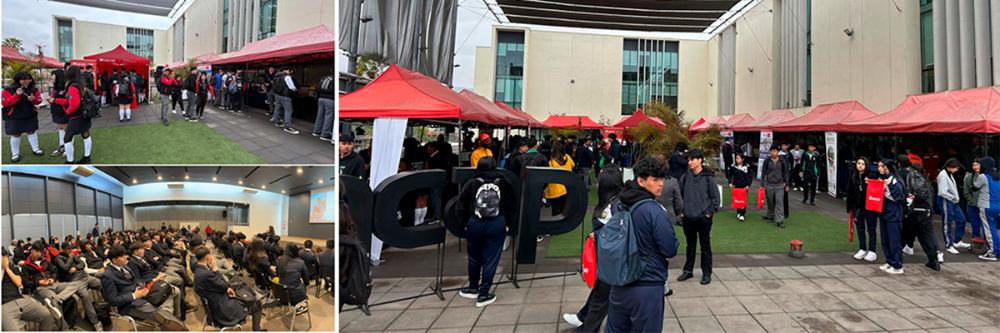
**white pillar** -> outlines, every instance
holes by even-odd
[[[946,42],[948,53],[947,59],[948,63],[948,90],[954,90],[961,89],[961,77],[959,28],[959,2],[962,0],[947,0],[946,4],[947,6],[946,12],[947,18],[947,35]]]
[[[991,19],[992,17],[991,26],[992,33],[991,44],[992,54],[994,55],[992,64],[993,82],[1000,82],[1000,0],[990,0],[991,8]]]
[[[252,40],[256,41],[260,35],[260,29],[261,7],[260,3],[255,1],[254,6],[252,13]]]
[[[989,4],[988,0],[975,0],[974,5],[975,62],[976,70],[976,87],[983,87],[992,85],[990,45],[990,27]]]
[[[943,91],[948,89],[948,58],[947,60],[948,51],[946,42],[947,30],[946,9],[947,7],[944,1],[939,0],[933,2],[932,17],[933,15],[933,43],[934,65],[934,91],[938,92]],[[1000,0],[991,0],[995,2],[1000,2]]]
[[[959,0],[959,33],[960,39],[959,43],[960,47],[959,51],[960,57],[961,79],[961,89],[971,88],[975,86],[975,51],[973,1],[967,0]]]

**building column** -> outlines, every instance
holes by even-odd
[[[948,53],[947,59],[948,65],[948,90],[954,90],[961,89],[961,73],[959,27],[959,2],[962,0],[946,0],[947,7],[945,12],[947,16],[946,21],[947,28],[946,45]]]
[[[961,88],[964,89],[975,87],[975,51],[973,1],[967,0],[960,0],[959,3],[959,47],[961,77]]]
[[[990,9],[992,21],[991,22],[991,29],[992,33],[991,44],[992,54],[995,55],[992,60],[992,65],[993,82],[1000,82],[1000,0],[990,0],[991,9]]]
[[[252,39],[256,41],[259,38],[261,29],[260,28],[261,11],[262,9],[260,3],[255,1],[254,4],[254,8],[252,12],[252,34],[253,38]]]
[[[938,92],[943,91],[948,89],[948,58],[947,60],[948,51],[946,42],[947,34],[947,23],[946,6],[945,1],[933,1],[932,15],[934,68],[934,91]],[[1000,2],[1000,0],[992,0],[996,2]]]
[[[975,0],[974,5],[974,23],[975,47],[976,87],[983,87],[992,85],[992,78],[990,68],[991,55],[990,44],[990,27],[989,4],[988,0]]]

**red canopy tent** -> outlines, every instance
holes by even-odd
[[[699,132],[708,130],[711,126],[716,125],[721,127],[725,124],[727,120],[732,115],[728,115],[724,116],[718,116],[709,120],[705,120],[702,117],[701,122],[697,122],[690,127],[689,131],[695,132]]]
[[[564,128],[587,129],[603,129],[605,126],[595,122],[586,116],[568,116],[552,115],[542,122],[547,126],[555,128]]]
[[[493,113],[502,117],[507,120],[502,125],[518,127],[526,127],[530,126],[529,122],[515,113],[511,113],[495,104],[484,97],[473,92],[467,89],[464,89],[458,93],[459,95],[471,101],[484,109],[491,111]]]
[[[737,132],[757,132],[765,130],[770,130],[772,126],[789,121],[798,117],[790,110],[786,109],[782,109],[778,110],[773,110],[763,113],[758,120],[749,122],[742,122],[730,127]]]
[[[2,55],[3,61],[26,62],[30,62],[30,59],[23,55],[16,49],[12,47],[2,46]]]
[[[665,129],[666,125],[661,119],[654,117],[647,116],[641,109],[637,109],[632,115],[625,117],[610,127],[615,128],[622,128],[622,129],[638,127],[641,123],[646,123],[660,129]]]
[[[193,59],[196,66],[201,64],[210,63],[213,61],[220,59],[220,58],[215,52],[212,52],[194,57]],[[183,61],[176,62],[165,65],[166,68],[174,68],[181,67],[187,65],[187,62]]]
[[[510,113],[514,114],[523,119],[527,122],[529,127],[534,128],[542,128],[547,126],[544,124],[525,112],[518,110],[503,102],[497,101],[493,103],[502,109]]]
[[[842,123],[842,132],[888,133],[1000,133],[1000,93],[993,87],[970,89],[949,91],[909,96],[893,110],[871,118]]]
[[[719,125],[724,129],[728,129],[732,130],[738,127],[746,126],[753,123],[757,121],[751,114],[745,113],[740,113],[729,116],[724,123]]]
[[[692,123],[689,127],[689,131],[693,131],[694,129],[695,128],[700,126],[706,123],[706,120],[703,118],[699,118],[698,120]]]
[[[772,130],[776,132],[812,132],[841,131],[845,128],[842,124],[848,122],[859,121],[877,116],[877,114],[871,111],[858,101],[852,100],[852,101],[824,104],[818,106],[811,111],[802,116],[783,123],[772,126]]]
[[[144,82],[149,83],[149,69],[150,59],[133,54],[120,45],[109,51],[84,57],[84,60],[88,60],[97,61],[94,72],[95,80],[102,72],[106,71],[110,72],[114,69],[125,70],[135,70],[138,75],[142,77]],[[148,98],[149,89],[145,89]]]
[[[240,50],[221,55],[218,59],[211,61],[212,65],[217,65],[252,62],[256,64],[269,64],[280,63],[284,64],[298,62],[317,60],[333,60],[335,48],[333,32],[323,25],[318,26],[294,32],[274,36],[269,38],[244,45]]]
[[[440,82],[416,72],[411,71],[392,64],[388,69],[370,83],[355,91],[339,97],[339,117],[343,119],[398,118],[435,119],[451,119],[499,125],[507,123],[506,114],[497,114],[458,94]]]
[[[38,55],[40,56],[31,57],[30,61],[33,63],[38,65],[43,68],[62,68],[64,64],[55,58]]]

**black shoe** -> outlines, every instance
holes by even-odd
[[[702,285],[706,285],[711,283],[711,274],[704,274],[701,280],[700,284]]]
[[[812,206],[816,206],[815,202],[810,202],[811,207]]]
[[[42,156],[44,155],[44,151],[40,149],[38,150],[32,151],[32,153],[36,156]]]
[[[487,305],[492,304],[496,299],[496,295],[494,294],[488,294],[486,295],[477,297],[476,306],[477,307],[483,307]]]
[[[785,224],[783,223],[779,223],[776,225],[780,228],[785,229]]]
[[[941,266],[939,262],[936,261],[936,259],[933,261],[929,262],[924,265],[934,271],[939,271],[941,270]]]
[[[91,160],[90,156],[85,156],[76,162],[74,163],[79,164],[91,164]]]
[[[693,277],[693,273],[691,272],[684,271],[678,278],[677,281],[684,281],[689,279]]]
[[[478,297],[478,288],[477,288],[466,287],[459,290],[459,296],[463,298],[472,299],[477,299]]]
[[[674,292],[672,288],[667,288],[667,289],[664,295],[665,297],[670,296],[672,296]]]
[[[14,155],[16,156],[12,156],[11,161],[13,163],[18,163],[21,159],[20,155]]]

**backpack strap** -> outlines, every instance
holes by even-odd
[[[655,202],[655,200],[653,199],[643,199],[633,204],[628,210],[630,214],[632,213],[641,205],[648,202]]]

